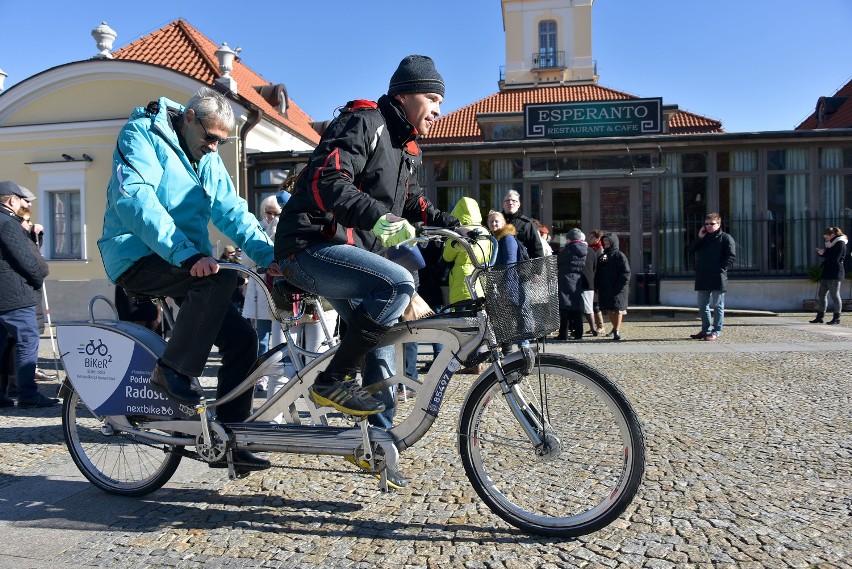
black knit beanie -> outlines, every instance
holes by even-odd
[[[388,92],[389,96],[408,93],[435,93],[444,96],[445,90],[444,81],[438,72],[432,59],[426,56],[416,55],[410,55],[403,59],[390,79]]]

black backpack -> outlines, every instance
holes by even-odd
[[[516,240],[518,247],[517,262],[521,262],[530,260],[530,256],[526,247],[522,241],[516,236]]]

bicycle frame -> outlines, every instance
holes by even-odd
[[[371,442],[381,447],[387,464],[393,468],[398,464],[398,452],[415,444],[429,429],[437,417],[452,376],[481,345],[488,345],[493,365],[482,377],[493,371],[501,380],[514,413],[535,445],[539,445],[540,425],[529,425],[533,414],[525,412],[529,407],[505,379],[501,365],[530,356],[522,351],[502,357],[486,314],[481,306],[476,312],[442,313],[418,320],[398,323],[385,335],[381,345],[395,345],[397,361],[403,362],[403,343],[442,343],[446,347],[436,358],[425,378],[416,380],[399,374],[369,388],[374,391],[397,382],[416,390],[415,402],[409,415],[388,431],[370,427],[363,420],[355,427],[329,426],[329,416],[338,414],[334,409],[316,407],[308,398],[308,388],[334,355],[337,346],[321,353],[305,350],[295,345],[289,328],[304,316],[301,311],[289,316],[277,309],[273,298],[259,274],[239,264],[221,263],[220,269],[238,271],[255,280],[265,294],[273,316],[284,328],[288,340],[260,357],[254,369],[237,387],[219,399],[202,401],[195,409],[181,408],[190,418],[146,420],[134,425],[121,415],[104,417],[105,426],[145,439],[166,444],[203,448],[201,455],[221,459],[228,447],[215,442],[232,440],[237,449],[309,454],[348,455],[360,446],[369,457]],[[261,376],[283,374],[285,354],[289,355],[296,370],[295,375],[242,423],[226,425],[234,437],[229,436],[221,424],[213,420],[211,411],[253,388]],[[155,358],[161,356],[164,343],[155,335],[137,335],[130,324],[106,322],[98,327],[120,332],[144,343]],[[427,229],[430,235],[454,239],[464,247],[472,259],[476,258],[469,243],[450,230]],[[481,264],[468,279],[468,286],[475,300],[474,281],[489,264]],[[296,408],[299,399],[308,402],[307,418]],[[282,424],[271,422],[281,413],[288,421]],[[151,336],[160,340],[149,347]],[[179,436],[160,433],[181,432]],[[302,358],[310,359],[303,366]],[[490,263],[496,254],[495,246]]]

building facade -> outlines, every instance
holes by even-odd
[[[288,98],[285,86],[268,82],[242,63],[225,44],[217,45],[184,20],[178,20],[113,52],[112,43],[116,35],[105,23],[92,31],[100,50],[93,58],[57,66],[23,80],[0,93],[0,169],[3,179],[11,179],[32,190],[38,198],[33,204],[32,220],[45,226],[45,239],[42,251],[51,269],[46,285],[54,321],[88,318],[89,299],[98,294],[113,299],[113,287],[107,280],[96,243],[102,231],[106,194],[117,136],[133,109],[163,96],[183,104],[201,87],[210,86],[222,92],[232,105],[237,124],[229,143],[218,150],[240,195],[249,199],[249,208],[255,212],[258,204],[248,195],[248,155],[266,151],[309,152],[320,139],[309,116]],[[217,254],[228,243],[218,231],[210,231]]]
[[[438,119],[430,135],[422,141],[424,164],[421,181],[431,199],[448,211],[462,195],[477,199],[483,212],[501,208],[503,195],[512,188],[521,194],[523,212],[549,226],[557,246],[572,227],[617,233],[622,249],[628,255],[634,275],[633,303],[657,302],[679,306],[693,306],[693,259],[688,250],[708,212],[720,212],[724,231],[731,233],[738,245],[737,263],[730,273],[728,307],[801,311],[804,300],[814,298],[815,286],[807,277],[819,260],[814,251],[827,225],[852,231],[852,123],[843,122],[848,94],[820,98],[822,123],[809,119],[793,132],[725,133],[720,121],[680,110],[662,98],[643,99],[600,86],[591,54],[591,14],[593,1],[502,0],[506,47],[506,65],[495,94]],[[844,297],[852,296],[847,286],[843,290]]]

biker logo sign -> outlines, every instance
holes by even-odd
[[[69,379],[85,404],[97,415],[136,415],[183,416],[177,404],[168,399],[167,395],[150,385],[150,376],[156,364],[156,357],[142,344],[130,337],[96,326],[59,326],[64,329],[58,334],[63,362]]]

